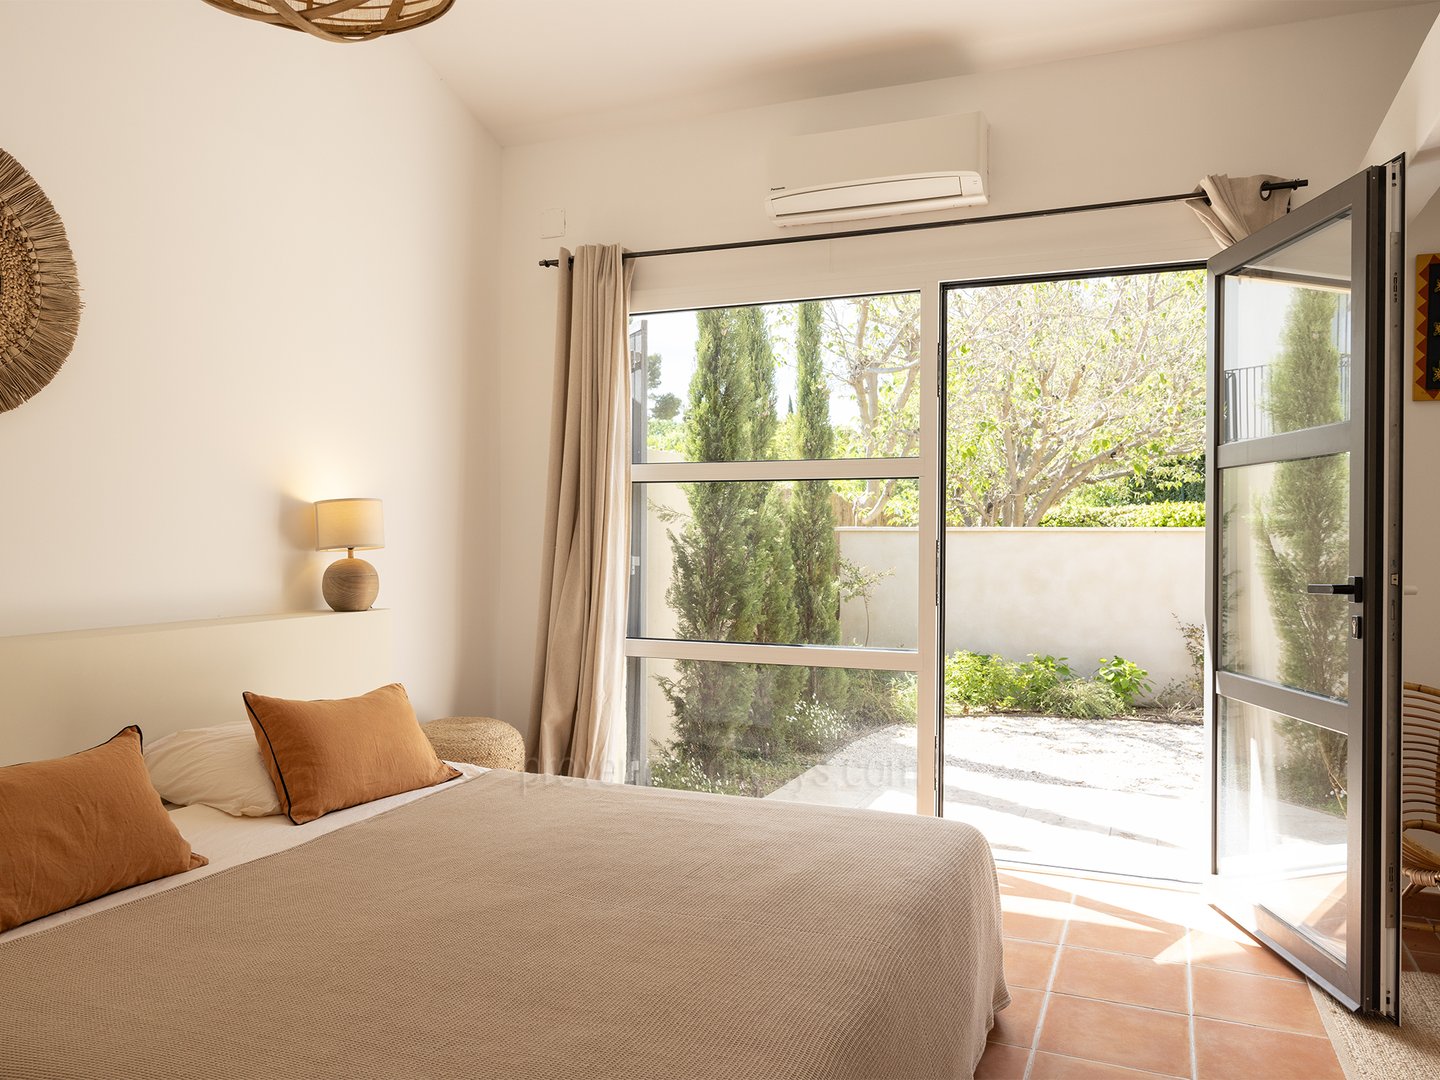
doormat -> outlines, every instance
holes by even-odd
[[[1403,1025],[1398,1027],[1388,1020],[1356,1016],[1340,1005],[1319,987],[1310,984],[1321,1017],[1348,1080],[1395,1080],[1400,1077],[1432,1077],[1440,1075],[1440,973],[1402,972],[1401,977],[1401,1009]]]

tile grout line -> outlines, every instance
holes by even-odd
[[[1087,1066],[1099,1065],[1111,1069],[1119,1069],[1129,1072],[1133,1072],[1150,1080],[1184,1080],[1184,1078],[1172,1073],[1162,1073],[1151,1070],[1138,1069],[1130,1066],[1120,1066],[1110,1063],[1089,1058],[1078,1057],[1061,1051],[1052,1050],[1046,1052],[1048,1056],[1061,1060]]]
[[[1055,955],[1042,992],[1042,998],[1022,1080],[1032,1080],[1038,1063],[1039,1045],[1054,996],[1072,996],[1055,991],[1063,949],[1072,948],[1082,952],[1113,955],[1156,963],[1156,958],[1086,945],[1069,945],[1069,932],[1083,913],[1085,896],[1075,891],[1068,896],[1066,915],[1061,919],[1058,940],[1053,943]],[[1189,1047],[1189,1080],[1199,1080],[1197,1030],[1195,961],[1197,928],[1190,924],[1195,920],[1188,916],[1175,922],[1155,916],[1141,916],[1141,921],[1148,919],[1183,931],[1184,940],[1182,948],[1187,1000],[1185,1010]],[[1271,1024],[1233,1018],[1216,1021],[1222,1025],[1249,1028],[1324,1042],[1334,1048],[1328,1032],[1317,1034]],[[1308,985],[1305,981],[1269,973],[1216,966],[1216,972],[1251,979],[1261,979],[1269,983],[1298,983],[1303,987]],[[1155,1005],[1142,1005],[1104,998],[1089,999],[1152,1012],[1179,1014]]]
[[[1209,970],[1266,979],[1276,982],[1301,983],[1306,981],[1298,975],[1287,976],[1247,970],[1242,968],[1226,968],[1213,963],[1201,963],[1195,965]],[[1158,958],[1139,953],[1126,952],[1118,949],[1105,949],[1095,946],[1070,944],[1066,946],[1079,951],[1099,953],[1142,959],[1158,964]],[[1189,946],[1188,937],[1191,928],[1179,927],[1186,931],[1187,945],[1187,966],[1194,962],[1188,958],[1191,951]],[[1012,940],[1024,940],[1028,941],[1033,939],[1016,938]],[[1039,944],[1049,944],[1044,942],[1035,942]]]
[[[1038,1052],[1038,1047],[1055,980],[1057,976],[1065,940],[1068,935],[1076,894],[1072,891],[1067,902],[1066,914],[1056,944],[1055,955],[1043,994],[1025,1070],[1022,1080],[1031,1080]]]
[[[1198,1067],[1198,1054],[1196,1042],[1195,1000],[1194,991],[1192,927],[1188,927],[1184,938],[1185,954],[1185,971],[1187,995],[1189,1040],[1192,1080],[1199,1080]]]

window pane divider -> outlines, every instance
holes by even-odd
[[[1215,673],[1216,692],[1223,697],[1331,730],[1348,737],[1357,737],[1356,724],[1358,712],[1350,702],[1329,698],[1255,677],[1218,669]]]
[[[703,661],[769,665],[916,672],[920,666],[920,653],[914,650],[830,646],[711,642],[631,637],[626,640],[626,657],[668,660]]]
[[[782,481],[872,479],[914,479],[921,475],[922,461],[918,458],[871,458],[867,459],[831,459],[811,461],[781,460],[730,462],[658,462],[631,464],[631,482],[636,483],[690,483],[736,481]]]
[[[1333,455],[1351,450],[1353,441],[1352,424],[1347,421],[1218,445],[1215,454],[1217,467],[1223,469]]]

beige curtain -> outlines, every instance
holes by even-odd
[[[568,250],[559,254],[556,357],[546,521],[542,551],[542,586],[532,730],[539,733],[534,761],[541,772],[608,779],[606,764],[623,739],[625,694],[624,648],[628,565],[629,393],[628,308],[633,263],[627,264],[618,245],[586,245],[576,251],[572,268]]]
[[[1208,204],[1200,199],[1189,203],[1222,248],[1228,247],[1261,228],[1284,216],[1288,212],[1292,193],[1290,189],[1261,192],[1261,183],[1281,181],[1282,177],[1270,175],[1258,175],[1236,178],[1221,174],[1206,176],[1200,181],[1199,188],[1209,200]]]

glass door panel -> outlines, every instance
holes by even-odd
[[[636,516],[645,532],[646,562],[636,636],[653,639],[805,645],[914,650],[919,636],[919,569],[917,528],[883,514],[872,526],[845,525],[835,510],[848,511],[855,498],[866,498],[867,482],[862,480],[635,483],[632,496],[640,510]],[[768,515],[791,542],[788,558],[765,558],[738,545],[737,529],[717,527],[716,523],[746,515]],[[889,478],[869,483],[894,502],[918,505],[918,481],[906,478]],[[835,569],[806,557],[814,547],[821,547]],[[764,618],[760,600],[781,608],[780,617]],[[818,525],[801,511],[818,506],[825,516]],[[746,617],[746,601],[755,609]]]
[[[1351,602],[1347,595],[1308,593],[1309,583],[1345,582],[1351,562],[1349,506],[1350,461],[1348,453],[1243,466],[1226,470],[1222,479],[1220,656],[1222,669],[1340,700],[1348,698]]]
[[[1395,611],[1386,565],[1384,492],[1387,475],[1385,327],[1390,323],[1385,199],[1397,178],[1388,167],[1369,169],[1210,260],[1210,351],[1208,644],[1213,663],[1207,691],[1212,738],[1212,867],[1221,908],[1354,1009],[1382,1005],[1380,943],[1387,904],[1383,847],[1378,836],[1386,788],[1381,762],[1386,645]]]
[[[1345,734],[1235,700],[1222,697],[1217,722],[1219,745],[1219,804],[1217,808],[1217,858],[1221,875],[1249,880],[1257,902],[1294,927],[1341,964],[1346,961],[1349,879],[1348,738]]]
[[[921,406],[934,372],[933,304],[914,291],[636,314],[631,318],[631,576],[628,605],[625,776],[633,783],[761,798],[928,813],[932,802],[934,587],[927,538],[933,535],[933,482]]]
[[[1328,224],[1250,263],[1224,282],[1224,304],[1233,315],[1221,359],[1224,365],[1223,397],[1226,423],[1223,440],[1229,442],[1272,435],[1349,419],[1351,233],[1354,227],[1350,214],[1342,213]],[[1301,363],[1277,368],[1277,361],[1291,346],[1300,350]]]

